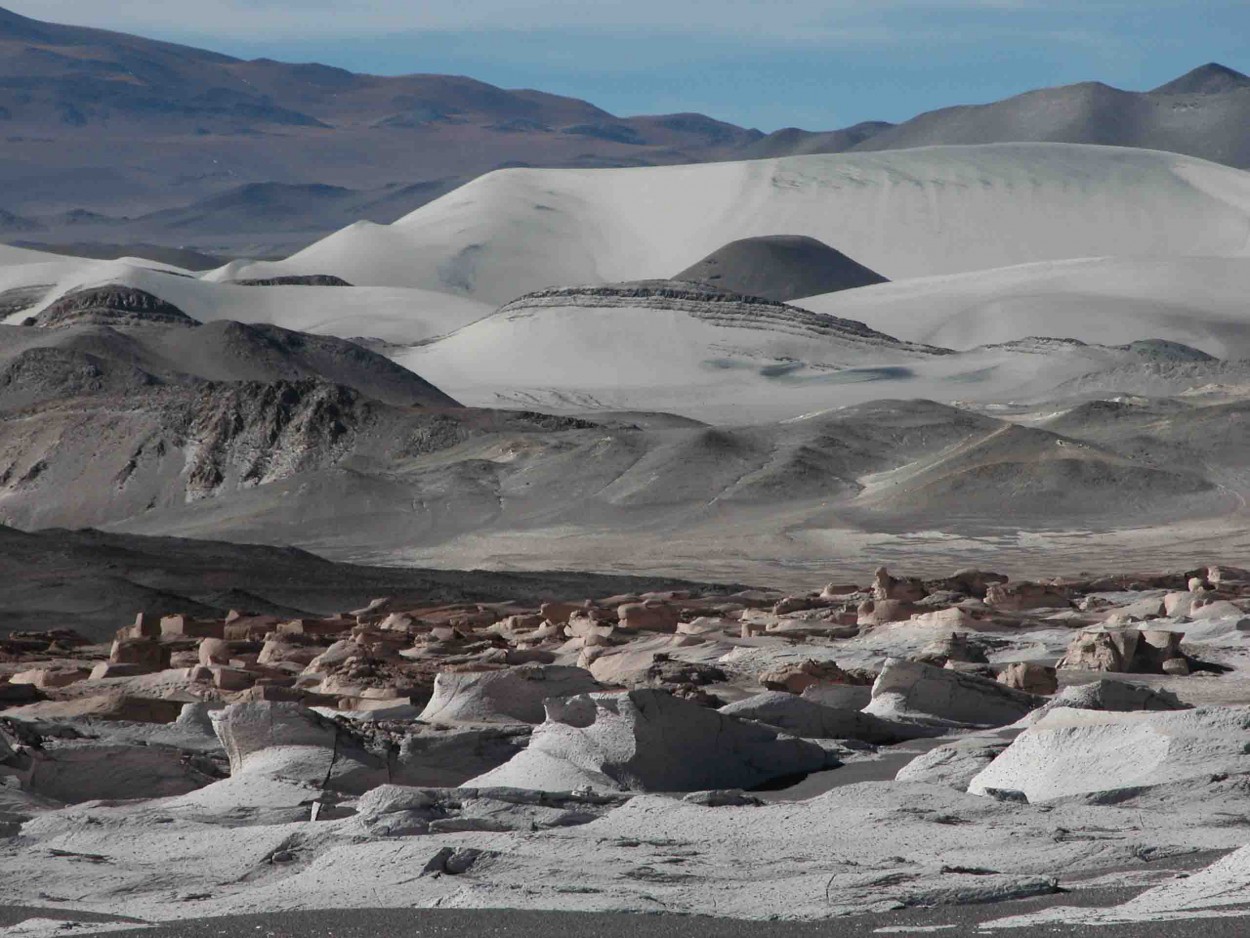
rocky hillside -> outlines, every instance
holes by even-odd
[[[196,322],[175,306],[145,291],[117,285],[81,290],[59,298],[44,308],[30,320],[30,324],[45,328],[61,328],[78,325],[105,325],[118,326],[152,324],[195,326]]]
[[[223,319],[202,325],[171,304],[141,290],[113,287],[70,294],[51,303],[22,326],[0,326],[0,412],[82,393],[138,391],[157,386],[185,386],[205,383],[248,382],[255,384],[312,381],[349,387],[375,400],[403,406],[454,408],[457,402],[414,373],[353,342],[329,336],[316,336],[266,324],[246,324]]]

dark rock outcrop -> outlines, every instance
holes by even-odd
[[[782,302],[864,286],[888,282],[886,278],[818,240],[805,236],[775,235],[742,239],[729,243],[675,276],[676,280],[713,284],[729,290]]]
[[[354,285],[337,276],[321,274],[322,275],[290,275],[267,278],[249,278],[229,281],[233,284],[243,286],[308,286],[331,287],[349,287]]]
[[[199,326],[198,322],[177,307],[144,290],[114,284],[107,286],[80,290],[65,295],[51,304],[34,317],[34,325],[46,328],[60,328],[77,325],[91,324],[125,326],[158,324],[163,325]]]

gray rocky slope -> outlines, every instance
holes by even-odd
[[[1040,413],[974,409],[920,400],[884,400],[771,423],[717,426],[642,414],[603,414],[590,418],[462,407],[416,374],[351,341],[227,321],[200,325],[140,291],[112,288],[67,296],[24,325],[0,327],[0,522],[20,529],[104,527],[114,531],[294,545],[353,561],[508,567],[665,571],[749,581],[755,561],[702,573],[674,562],[689,551],[715,566],[738,530],[760,540],[748,553],[806,561],[827,548],[790,532],[833,528],[883,534],[907,528],[996,537],[1005,516],[1016,533],[1181,524],[1229,515],[1244,488],[1245,441],[1235,428],[1245,400],[1235,396],[1041,405]],[[884,349],[926,360],[946,360],[946,350],[902,343],[856,323],[687,284],[665,282],[543,292],[508,305],[495,317],[528,317],[562,303],[616,308],[657,303],[712,325],[724,320],[792,342],[837,344],[851,359]]]
[[[840,520],[873,528],[924,524],[935,518],[973,531],[992,526],[1004,510],[1025,529],[1077,523],[1120,524],[1146,514],[1159,523],[1223,512],[1246,447],[1235,435],[1207,432],[1244,404],[1186,405],[1129,433],[1098,409],[1057,422],[1056,429],[1018,424],[947,405],[921,401],[882,401],[782,423],[735,427],[621,416],[586,419],[456,407],[412,376],[400,381],[349,343],[283,333],[220,322],[214,326],[7,328],[11,351],[0,372],[0,518],[20,528],[100,526],[151,534],[178,534],[299,545],[356,559],[396,556],[484,534],[536,538],[530,566],[543,555],[543,532],[554,525],[589,533],[609,529],[641,539],[679,531],[712,531],[748,521],[772,531],[778,525]],[[298,347],[279,360],[291,373],[262,379],[229,342],[217,358],[209,341],[236,332],[261,352],[257,372],[269,367],[271,348]],[[299,352],[303,342],[330,345],[323,357]],[[209,334],[195,353],[178,343],[201,332]]]

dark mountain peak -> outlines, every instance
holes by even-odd
[[[1250,86],[1250,76],[1217,63],[1212,62],[1196,68],[1174,80],[1152,90],[1151,94],[1209,94],[1222,93]]]
[[[789,235],[774,235],[742,239],[727,244],[677,275],[676,280],[710,284],[731,291],[781,302],[885,282],[885,278],[826,244],[810,237]]]
[[[0,40],[16,40],[33,41],[45,39],[46,31],[41,23],[13,12],[0,6]]]

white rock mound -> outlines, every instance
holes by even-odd
[[[347,792],[362,792],[389,780],[386,762],[367,751],[351,733],[331,720],[295,703],[255,701],[233,704],[210,715],[216,732],[229,758],[231,776],[256,775],[315,785],[321,788]]]
[[[1250,773],[1250,755],[1246,751],[1247,733],[1250,729],[1250,707],[1233,708],[1208,708],[1170,712],[1114,712],[1059,709],[1051,712],[1019,736],[1001,755],[975,776],[968,787],[972,794],[986,794],[994,790],[1020,791],[1032,802],[1068,796],[1131,789],[1192,780],[1208,780],[1212,775]]]
[[[1014,723],[1042,702],[1040,698],[1008,687],[998,682],[974,675],[904,659],[890,658],[885,663],[872,689],[872,699],[863,712],[888,720],[942,728],[960,726],[994,727]]]
[[[1243,910],[1250,891],[1250,845],[1237,850],[1188,877],[1179,877],[1145,892],[1123,904],[1108,910],[1075,910],[1069,921],[1087,920],[1093,923],[1116,922],[1152,922],[1180,919],[1186,921],[1185,930],[1196,934],[1201,931],[1193,920],[1206,917],[1217,917]]]
[[[440,672],[435,679],[433,696],[419,717],[422,721],[433,723],[542,723],[545,718],[544,701],[550,698],[560,698],[601,690],[602,686],[588,670],[570,666],[549,665],[520,667],[503,670],[467,672]]]
[[[585,787],[608,790],[665,791],[691,791],[724,788],[750,788],[779,777],[802,774],[836,766],[838,762],[816,743],[783,735],[771,727],[725,715],[658,690],[644,689],[621,693],[597,693],[547,701],[547,720],[534,731],[529,747],[502,766],[465,783],[465,787],[508,787],[550,791],[569,791]]]
[[[1039,708],[1026,716],[1024,722],[1035,723],[1053,710],[1066,709],[1125,712],[1138,711],[1162,711],[1190,709],[1170,691],[1118,680],[1105,679],[1088,684],[1067,687]]]

